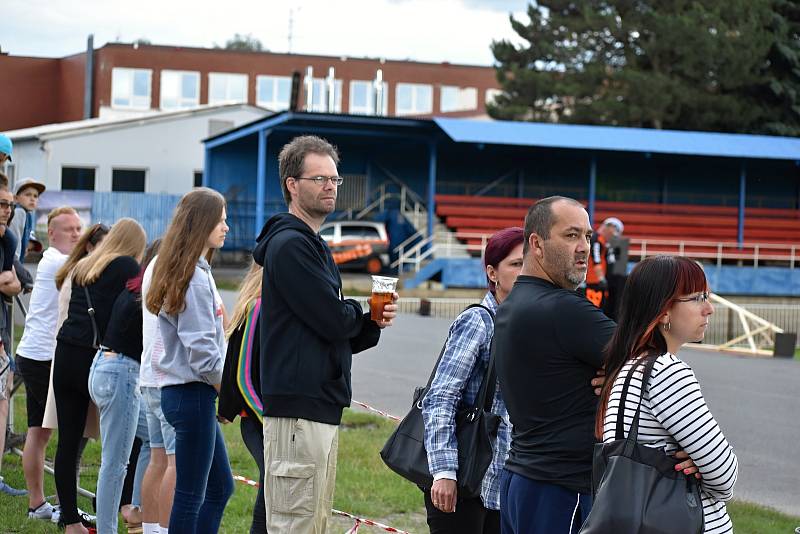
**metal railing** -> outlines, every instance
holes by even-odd
[[[788,263],[789,267],[793,269],[798,258],[796,245],[765,243],[744,243],[740,245],[735,242],[701,241],[693,241],[631,238],[630,242],[629,257],[637,257],[641,260],[647,257],[662,253],[679,255],[697,259],[713,260],[718,266],[725,260],[731,260],[751,262],[756,269],[760,262],[770,261]]]
[[[372,194],[373,199],[363,208],[354,214],[353,218],[358,220],[366,216],[376,209],[381,212],[385,211],[386,205],[390,200],[397,200],[401,211],[405,215],[409,218],[406,214],[412,214],[416,216],[427,213],[424,201],[412,190],[404,185],[399,185],[393,182],[383,182]]]
[[[24,319],[27,315],[27,310],[19,295],[15,295],[15,304],[10,306],[11,328],[10,339],[11,337],[10,358],[15,354],[14,339],[14,335],[15,321],[13,320],[15,307],[18,307]],[[14,424],[14,404],[13,397],[22,385],[22,378],[17,374],[14,378],[14,384],[8,398],[9,403],[7,424],[13,428]],[[78,470],[76,489],[77,493],[90,499],[95,499],[95,493],[80,486],[80,473]],[[43,468],[44,472],[54,475],[54,468],[50,466],[55,462],[46,462]],[[17,456],[22,457],[24,452],[20,449],[15,447],[10,450]],[[0,451],[0,456],[2,455],[4,451]],[[1,430],[5,432],[5,427]],[[52,497],[47,498],[52,500]]]
[[[394,250],[398,253],[397,259],[391,264],[391,268],[397,268],[400,275],[404,272],[406,266],[410,264],[417,273],[425,259],[433,257],[443,257],[447,258],[460,257],[466,254],[472,255],[477,252],[481,257],[491,234],[475,233],[461,233],[455,234],[449,232],[422,239],[406,250],[408,243],[404,242]],[[462,240],[480,239],[480,244],[462,242]]]
[[[788,264],[790,268],[794,269],[800,259],[800,245],[752,242],[747,242],[740,245],[735,242],[659,239],[641,238],[630,238],[629,257],[636,258],[640,261],[647,257],[659,254],[669,254],[689,257],[700,260],[711,260],[719,266],[725,261],[750,262],[756,268],[765,262]],[[460,239],[467,239],[480,237],[484,239],[483,244],[495,231],[488,231],[479,233],[463,233],[459,232],[455,235]]]

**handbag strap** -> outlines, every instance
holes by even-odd
[[[473,413],[477,414],[477,409],[481,408],[486,412],[491,411],[493,400],[495,395],[497,378],[496,377],[495,358],[496,350],[493,338],[492,340],[490,354],[490,358],[487,370],[481,383],[481,386],[475,400],[473,407]]]
[[[638,431],[641,408],[645,393],[648,388],[649,378],[657,357],[647,357],[634,362],[629,371],[624,383],[617,416],[615,439],[625,439],[624,432],[624,421],[625,409],[628,391],[633,375],[643,360],[647,360],[643,371],[639,402],[626,440],[625,453],[629,455],[638,438]]]
[[[494,335],[492,338],[490,352],[490,357],[486,373],[484,374],[479,391],[475,399],[472,410],[473,416],[477,414],[479,408],[486,412],[491,411],[493,401],[496,389],[497,377],[496,379],[495,357],[496,351],[494,341]],[[495,320],[495,314],[487,309],[493,321]]]
[[[437,371],[447,345],[449,338],[449,334],[448,337],[445,341],[440,351],[440,353],[430,375],[425,387],[426,390],[429,389]],[[485,310],[489,314],[494,322],[494,313],[490,309],[485,306],[481,304],[471,304],[465,308],[462,312],[466,311],[473,308],[481,308]]]
[[[98,341],[98,329],[97,324],[95,318],[95,310],[93,306],[91,298],[87,286],[82,286],[86,297],[87,303],[87,311],[90,318],[93,332],[93,342],[92,346],[96,349],[99,348]]]

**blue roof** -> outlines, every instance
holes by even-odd
[[[602,126],[589,126],[523,122],[474,120],[446,118],[433,118],[434,122],[454,141],[490,144],[545,147],[570,149],[662,153],[700,156],[800,160],[800,139],[786,137],[682,131]]]

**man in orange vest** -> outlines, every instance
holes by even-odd
[[[604,220],[592,237],[590,247],[589,262],[586,283],[586,297],[596,306],[602,309],[605,301],[608,297],[608,285],[607,274],[616,261],[614,250],[610,243],[612,239],[621,235],[624,230],[624,226],[621,220],[615,217],[611,217]]]

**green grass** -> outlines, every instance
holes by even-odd
[[[378,452],[394,427],[394,423],[370,414],[346,410],[340,434],[338,470],[334,508],[364,517],[371,518],[401,529],[417,533],[427,532],[421,494],[417,488],[393,473],[381,462]],[[800,524],[800,518],[789,516],[765,507],[734,501],[728,506],[737,534],[789,534]],[[12,498],[0,493],[0,532],[21,532],[35,534],[58,533],[59,529],[50,523],[29,521],[25,518],[27,497]],[[237,482],[234,494],[227,506],[223,520],[221,532],[234,534],[248,532],[256,489]],[[233,472],[254,480],[258,478],[257,467],[243,444],[239,434],[238,423],[222,426]],[[83,456],[81,480],[82,487],[94,489],[99,465],[100,447],[98,442],[90,441]],[[20,457],[5,455],[2,472],[8,482],[15,487],[24,487]],[[14,398],[16,405],[16,431],[24,430],[24,397],[18,393]],[[330,524],[329,532],[341,533],[353,525],[351,520],[334,518]],[[45,475],[45,493],[52,496],[55,492],[52,475]],[[79,496],[79,507],[89,512],[92,508],[88,499]],[[48,448],[47,457],[53,459],[56,440],[54,435]],[[366,534],[382,532],[365,526],[361,530]],[[120,525],[120,533],[126,530]]]
[[[346,410],[340,434],[337,482],[334,507],[353,514],[377,520],[411,532],[422,532],[425,525],[421,493],[416,487],[392,473],[381,461],[378,452],[393,428],[392,422],[366,414]],[[56,526],[47,522],[26,520],[27,497],[10,497],[0,493],[0,532],[20,532],[38,534],[61,532]],[[237,482],[234,494],[227,505],[220,532],[239,534],[249,531],[256,489]],[[258,468],[241,440],[237,422],[222,426],[233,473],[258,480]],[[82,458],[80,485],[94,492],[100,460],[100,442],[90,440]],[[3,457],[1,474],[12,487],[25,488],[20,457],[10,454]],[[24,389],[14,395],[15,409],[15,432],[25,431],[25,412]],[[354,523],[350,520],[333,518],[330,531],[344,532]],[[55,495],[55,484],[52,476],[45,473],[45,495]],[[47,458],[54,459],[57,436],[55,432],[47,448]],[[92,512],[91,500],[78,496],[78,506],[84,510]],[[118,532],[125,533],[122,522]]]
[[[749,503],[734,501],[727,506],[734,525],[734,529],[737,534],[788,534],[793,533],[795,528],[800,526],[800,518],[787,515],[770,508],[764,507]]]

